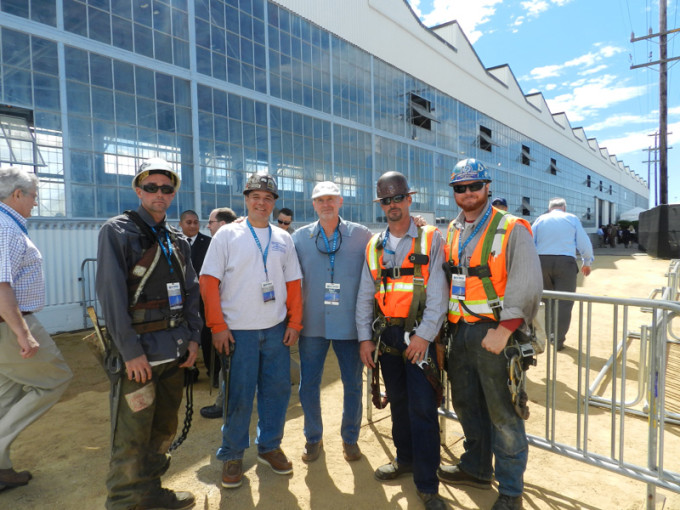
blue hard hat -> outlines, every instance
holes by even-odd
[[[473,181],[478,181],[491,182],[489,172],[485,166],[480,162],[473,158],[470,158],[460,161],[456,164],[450,177],[450,181],[449,185],[452,186],[460,182]]]

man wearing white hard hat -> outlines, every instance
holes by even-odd
[[[324,181],[314,187],[311,198],[319,220],[296,231],[293,238],[303,274],[303,328],[299,343],[300,365],[300,378],[299,395],[304,414],[304,431],[306,442],[302,456],[304,462],[313,462],[319,457],[323,444],[323,428],[321,416],[320,389],[326,355],[331,344],[338,360],[344,391],[343,414],[340,433],[342,438],[344,459],[354,462],[362,457],[357,443],[362,415],[362,375],[363,365],[359,357],[357,328],[354,320],[356,299],[366,247],[372,233],[364,226],[345,220],[338,215],[344,201],[339,188],[334,182]]]
[[[196,498],[189,492],[177,492],[161,487],[161,477],[168,469],[170,462],[168,450],[176,433],[184,380],[184,368],[193,366],[198,350],[202,320],[199,314],[199,291],[198,280],[191,262],[191,251],[187,241],[176,229],[166,223],[166,214],[180,185],[180,178],[168,162],[160,158],[149,158],[142,162],[131,184],[142,204],[136,211],[128,211],[107,221],[99,233],[96,289],[114,352],[122,362],[120,373],[111,373],[112,447],[107,485],[108,493],[106,504],[107,510],[140,509],[184,509],[194,506]]]

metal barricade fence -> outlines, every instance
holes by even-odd
[[[673,260],[668,273],[668,286],[653,292],[649,299],[612,298],[564,292],[544,291],[546,335],[551,339],[557,329],[557,306],[560,301],[573,301],[574,305],[569,338],[577,341],[572,352],[576,367],[576,381],[561,379],[558,370],[557,348],[552,341],[546,345],[546,351],[538,356],[538,367],[528,370],[530,404],[532,415],[527,422],[527,435],[530,445],[647,483],[647,509],[656,508],[656,487],[680,493],[680,457],[663,455],[667,451],[680,451],[680,415],[667,407],[680,407],[680,402],[669,404],[666,393],[668,353],[671,347],[679,349],[678,338],[672,332],[672,320],[680,314],[680,305],[677,301],[680,267],[680,261]],[[442,442],[445,442],[445,420],[458,419],[451,405],[450,387],[448,383],[444,401],[439,411],[442,422]],[[366,392],[367,418],[372,421],[372,408],[370,387],[371,373],[369,369]],[[565,405],[565,399],[558,399],[558,393],[573,395]],[[677,374],[669,380],[677,385]],[[644,457],[639,456],[640,449],[647,450]],[[542,418],[542,426],[535,418]]]
[[[98,316],[100,317],[100,322],[103,322],[101,311],[99,307],[99,303],[96,297],[95,288],[95,281],[97,262],[97,258],[85,258],[81,264],[79,281],[81,289],[81,302],[83,317],[83,329],[91,328],[93,326],[87,312],[88,306],[94,306]]]

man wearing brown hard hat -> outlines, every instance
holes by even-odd
[[[243,454],[250,445],[249,428],[254,398],[257,393],[258,426],[257,433],[258,462],[268,466],[278,475],[292,474],[293,466],[281,448],[286,413],[291,391],[290,366],[290,347],[296,343],[302,326],[301,272],[292,238],[281,229],[272,227],[269,221],[278,195],[277,181],[269,174],[254,174],[249,177],[244,189],[247,220],[226,225],[215,233],[204,262],[200,278],[201,291],[205,305],[206,323],[211,328],[215,349],[223,356],[225,399],[221,445],[216,456],[223,464],[221,484],[226,488],[237,488],[243,484]]]
[[[382,175],[377,181],[377,196],[388,223],[387,230],[373,236],[366,248],[366,257],[357,298],[356,315],[361,360],[369,368],[375,369],[378,355],[392,414],[392,434],[396,450],[395,460],[378,468],[374,476],[380,481],[389,481],[406,474],[412,474],[419,495],[428,510],[439,510],[447,507],[438,494],[437,470],[440,460],[439,427],[437,410],[441,393],[434,342],[443,321],[448,294],[442,263],[444,259],[443,240],[439,231],[433,226],[418,227],[409,214],[413,194],[404,175],[391,171]]]

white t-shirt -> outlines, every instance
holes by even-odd
[[[286,282],[300,279],[302,275],[294,245],[290,235],[279,227],[261,228],[252,227],[260,240],[261,252],[247,224],[244,220],[240,223],[231,223],[220,228],[211,241],[201,271],[201,275],[210,275],[220,280],[220,291],[222,311],[226,322],[230,329],[239,330],[257,330],[272,327],[284,320],[287,314],[286,301],[287,296]],[[268,280],[274,284],[275,300],[264,302],[262,283]],[[266,249],[269,244],[267,259],[267,275],[264,268],[263,254]]]

